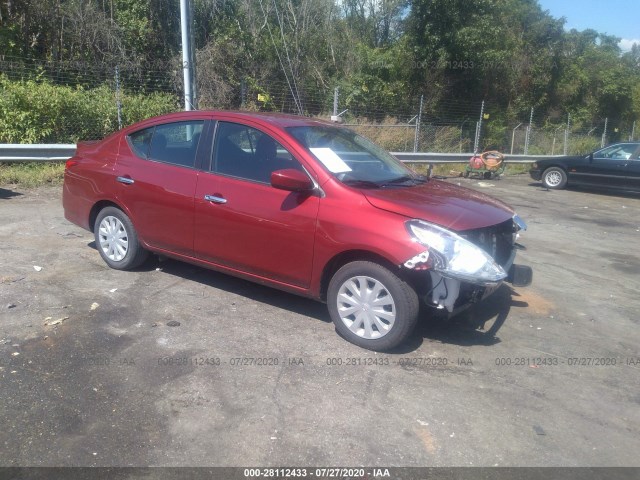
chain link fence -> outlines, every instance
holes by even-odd
[[[617,119],[602,119],[589,126],[574,125],[568,113],[551,118],[532,109],[516,121],[505,120],[506,115],[482,100],[440,100],[436,103],[425,97],[404,98],[353,88],[322,84],[308,84],[271,78],[256,79],[248,77],[233,81],[217,78],[208,72],[199,72],[198,88],[199,107],[203,109],[223,109],[293,113],[328,119],[334,118],[391,151],[459,153],[496,149],[509,154],[557,155],[586,153],[611,142],[637,139],[635,121],[622,122]],[[182,70],[179,62],[153,65],[132,65],[116,66],[85,64],[81,62],[44,62],[0,56],[0,143],[74,143],[80,140],[101,138],[122,127],[151,116],[182,109]]]

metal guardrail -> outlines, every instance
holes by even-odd
[[[423,153],[401,152],[392,152],[393,155],[400,160],[407,163],[467,163],[473,155],[473,153]],[[505,155],[505,159],[507,163],[530,163],[549,158],[556,158],[559,156],[545,155]]]
[[[37,162],[64,161],[74,155],[76,148],[76,144],[0,144],[0,162]],[[395,157],[406,163],[467,163],[473,154],[469,153],[433,153],[391,152]],[[548,155],[506,155],[506,162],[511,163],[530,163],[542,159],[555,157]]]
[[[0,144],[0,162],[40,162],[65,161],[75,154],[76,148],[76,144]]]

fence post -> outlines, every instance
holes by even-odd
[[[629,136],[629,141],[633,141],[634,140],[635,128],[636,122],[635,119],[632,125],[632,128],[630,138]]]
[[[464,124],[470,119],[466,118],[465,118],[462,123],[460,129],[460,136],[459,149],[459,153],[462,153],[463,133],[463,130]]]
[[[512,133],[512,137],[511,144],[510,154],[513,155],[514,149],[515,133],[518,128],[523,124],[521,123],[520,123],[513,129]]]
[[[240,87],[240,109],[243,110],[246,108],[246,104],[247,88],[246,79],[242,77]]]
[[[474,144],[474,155],[478,152],[480,136],[481,135],[482,123],[484,112],[484,107],[485,103],[483,99],[481,106],[481,108],[479,120],[476,126],[476,134]]]
[[[526,155],[528,154],[528,150],[530,139],[531,129],[533,118],[534,109],[532,106],[531,110],[529,123],[527,127],[525,139],[524,154]]]
[[[555,152],[556,136],[559,129],[563,127],[562,126],[561,124],[554,132],[552,146],[551,155],[553,156]]]
[[[418,151],[421,120],[423,105],[423,103],[424,95],[421,95],[420,100],[420,109],[418,115],[416,119],[416,123],[414,141],[414,147],[413,151],[414,153]]]
[[[564,149],[563,153],[565,156],[568,155],[568,143],[570,124],[570,122],[571,116],[569,112],[568,116],[567,125],[565,130],[564,141]]]
[[[116,97],[117,115],[118,125],[118,129],[122,129],[122,107],[120,93],[119,69],[116,65],[115,70],[115,77]]]
[[[607,132],[608,122],[608,118],[609,117],[605,118],[605,123],[603,133],[601,139],[601,148],[605,146]]]
[[[333,111],[333,116],[336,117],[337,117],[338,104],[339,96],[339,87],[335,87],[334,92]]]

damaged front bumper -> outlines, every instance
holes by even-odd
[[[431,288],[421,288],[423,300],[428,305],[451,313],[458,309],[478,302],[486,298],[496,291],[504,283],[509,283],[517,287],[523,287],[531,285],[533,273],[531,267],[527,266],[512,264],[509,269],[506,277],[502,280],[495,282],[483,282],[473,283],[445,276],[436,271],[430,270],[421,275],[423,282]]]
[[[417,291],[420,292],[426,304],[441,310],[445,310],[450,313],[482,300],[492,294],[505,282],[517,287],[529,286],[532,282],[533,272],[530,266],[518,265],[514,263],[517,249],[525,249],[515,241],[516,236],[508,258],[500,265],[503,271],[500,276],[490,281],[486,280],[465,278],[459,278],[454,275],[444,273],[429,267],[429,251],[424,251],[405,262],[402,267],[414,276],[414,284],[418,286]]]
[[[413,285],[428,305],[451,312],[458,308],[468,304],[477,302],[490,295],[505,281],[517,286],[528,286],[532,280],[532,268],[514,264],[516,250],[525,248],[518,243],[519,232],[527,229],[525,222],[515,213],[511,219],[495,225],[455,233],[433,224],[419,220],[411,220],[407,222],[407,230],[414,240],[427,248],[404,262],[401,266],[413,280]]]

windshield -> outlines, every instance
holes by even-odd
[[[345,128],[326,126],[304,126],[302,127],[290,127],[286,129],[325,166],[335,177],[345,184],[365,188],[379,188],[391,186],[411,186],[426,180],[413,172],[381,148],[365,138]]]

